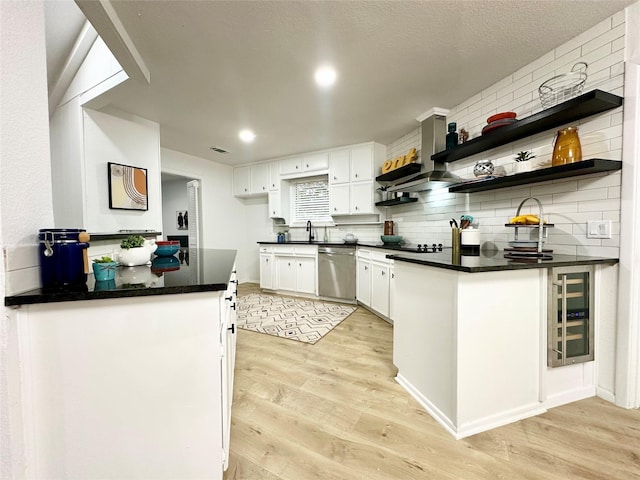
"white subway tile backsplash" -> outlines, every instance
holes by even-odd
[[[601,47],[606,45],[611,47],[614,41],[624,38],[625,32],[625,24],[620,24],[604,33],[583,44],[581,48],[583,55],[592,51],[596,50]]]
[[[491,247],[504,248],[513,237],[513,229],[504,226],[525,198],[532,196],[541,201],[547,219],[557,225],[550,230],[548,246],[558,253],[589,255],[617,256],[619,251],[620,185],[620,171],[539,183],[472,194],[453,194],[444,189],[419,194],[419,202],[405,206],[388,208],[387,215],[396,222],[406,240],[415,243],[449,240],[449,219],[468,212],[479,222],[482,241]],[[624,12],[620,12],[450,109],[447,120],[470,132],[471,139],[479,136],[488,116],[500,111],[515,111],[521,119],[543,110],[537,90],[541,83],[555,75],[569,72],[576,62],[583,61],[589,64],[584,92],[597,88],[623,96],[624,76]],[[533,165],[540,168],[550,165],[556,128],[519,141],[448,164],[448,169],[465,178],[474,178],[473,167],[479,159],[492,159],[497,171],[514,172],[514,154],[522,150],[532,150],[536,156]],[[621,159],[623,114],[620,108],[573,123],[579,127],[584,158]],[[417,128],[388,146],[389,158],[405,153],[409,148],[421,145],[421,131]],[[586,238],[587,220],[612,220],[613,238],[604,240]],[[522,213],[536,213],[538,207],[529,199],[522,208]],[[371,228],[366,231],[376,239],[380,228]]]

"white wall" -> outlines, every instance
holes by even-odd
[[[232,190],[233,171],[232,167],[228,166],[190,155],[167,149],[161,148],[161,171],[194,179],[201,181],[201,203],[202,207],[200,228],[201,234],[201,247],[206,248],[238,249],[237,267],[239,282],[245,282],[255,274],[248,272],[248,266],[251,262],[250,255],[253,255],[252,242],[247,239],[246,231],[247,219],[247,212],[241,201],[233,197]],[[254,254],[257,258],[257,246]]]
[[[7,261],[12,252],[25,250],[35,252],[37,230],[53,224],[48,115],[44,13],[42,2],[0,1],[0,75],[2,82],[0,89],[0,243],[6,256],[0,267],[0,287],[4,294],[9,270],[21,267]],[[0,321],[0,478],[26,478],[29,472],[25,471],[25,455],[22,434],[22,402],[20,394],[20,364],[17,356],[16,327],[12,310],[2,307],[3,312]]]
[[[83,114],[84,134],[84,142],[85,202],[83,227],[90,232],[115,232],[121,229],[137,229],[162,230],[162,208],[160,166],[160,131],[159,124],[122,113],[117,116],[86,109]],[[109,209],[107,163],[113,162],[147,169],[148,211]]]

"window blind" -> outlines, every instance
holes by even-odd
[[[328,180],[306,180],[295,183],[293,187],[293,203],[294,221],[298,222],[315,221],[330,221]]]

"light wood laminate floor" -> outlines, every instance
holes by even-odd
[[[319,479],[325,480],[500,479],[520,480],[589,479],[615,480],[640,479],[640,411],[622,409],[600,399],[592,398],[549,410],[545,414],[456,441],[412,399],[394,380],[396,370],[392,363],[392,327],[362,307],[316,344],[311,345],[239,329],[232,420],[230,464],[224,480],[296,480]],[[239,288],[241,294],[259,290],[255,284],[242,284]]]

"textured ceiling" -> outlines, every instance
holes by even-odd
[[[144,1],[111,2],[115,11],[150,72],[152,83],[132,79],[106,93],[99,102],[161,123],[161,146],[223,163],[236,164],[371,140],[387,144],[417,127],[416,117],[433,106],[450,108],[634,2],[627,0],[561,0],[295,1]],[[313,83],[313,71],[320,63],[330,63],[338,69],[338,80],[333,90],[321,91]],[[252,128],[258,136],[252,145],[243,145],[236,136],[241,128]],[[227,155],[215,154],[208,149],[211,144],[232,152]],[[100,34],[100,19],[89,19]]]

